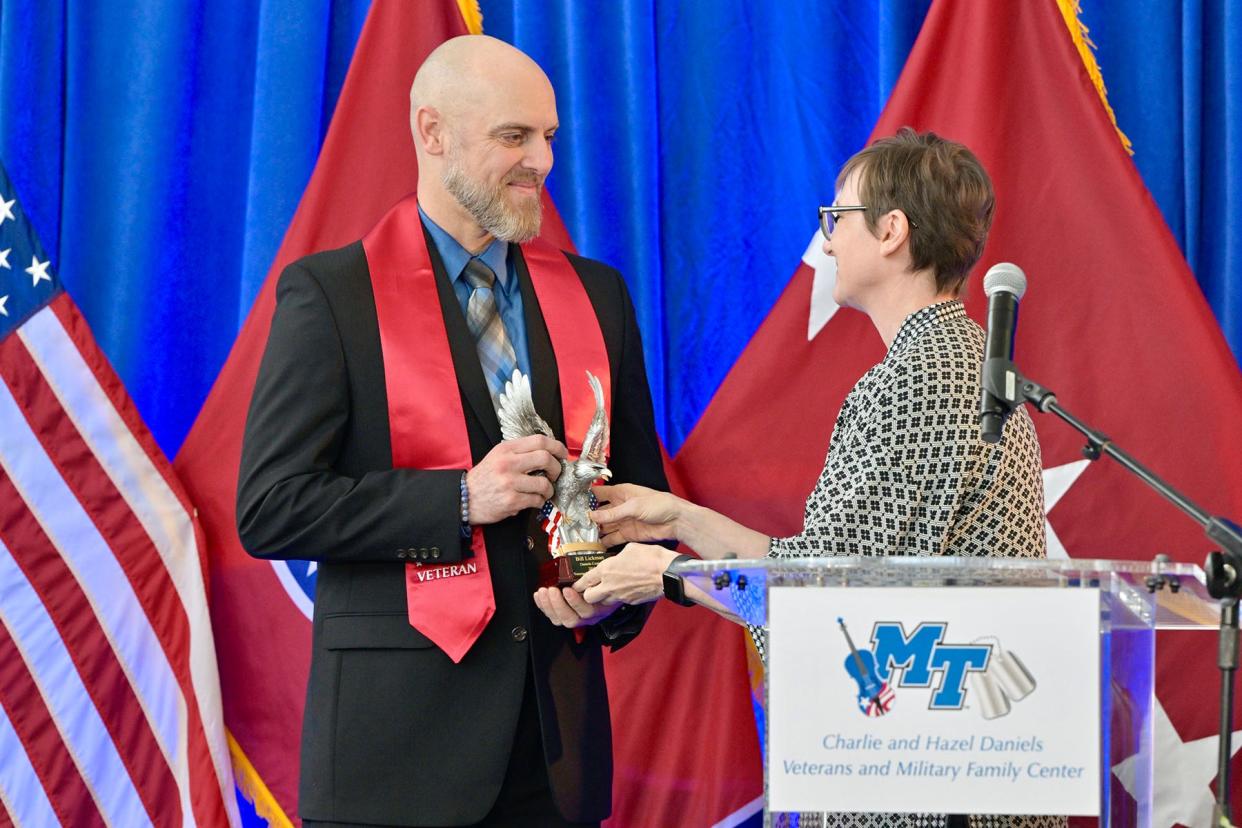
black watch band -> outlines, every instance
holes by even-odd
[[[695,602],[687,598],[685,592],[685,582],[683,576],[679,573],[671,571],[673,567],[684,561],[695,560],[691,555],[679,554],[671,562],[662,575],[664,597],[672,602],[682,606],[693,606]]]

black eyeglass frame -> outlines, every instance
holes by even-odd
[[[832,206],[819,206],[819,213],[820,229],[825,239],[830,236],[838,219],[837,213],[860,212],[868,210],[868,206],[858,205],[834,205]],[[912,229],[918,229],[918,224],[907,216],[907,221]]]

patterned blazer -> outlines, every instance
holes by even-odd
[[[1033,424],[1025,408],[1018,409],[1006,424],[1002,443],[989,446],[979,436],[978,409],[985,334],[967,315],[959,300],[926,307],[905,319],[884,360],[865,374],[847,396],[835,424],[824,469],[807,501],[803,531],[794,537],[773,539],[770,555],[777,557],[820,555],[930,555],[1043,557],[1045,548],[1041,458]]]
[[[771,540],[770,557],[845,555],[930,555],[1036,557],[1045,556],[1044,505],[1040,450],[1031,418],[1025,408],[1015,411],[1005,426],[1002,442],[992,446],[980,440],[978,413],[985,333],[968,317],[960,301],[947,301],[920,310],[905,319],[884,359],[864,375],[847,396],[835,423],[823,472],[807,500],[802,533]],[[899,828],[946,825],[947,817],[941,814],[827,814],[801,814],[801,828]],[[970,826],[1064,826],[1063,817],[970,816]],[[757,646],[766,664],[766,638],[762,629],[751,628]],[[772,825],[785,825],[789,815],[773,815]]]

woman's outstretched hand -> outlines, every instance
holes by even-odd
[[[672,494],[633,484],[610,485],[596,486],[593,490],[601,504],[600,508],[590,513],[591,518],[600,526],[602,542],[608,547],[630,542],[645,542],[682,539],[677,536],[677,523],[689,504]]]

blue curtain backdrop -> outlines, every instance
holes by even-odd
[[[173,456],[192,423],[267,272],[315,162],[370,0],[279,0],[189,3],[119,0],[84,3],[6,0],[0,6],[0,153],[49,254],[164,450]]]
[[[484,3],[484,30],[521,47],[545,66],[557,91],[562,124],[551,191],[580,250],[618,266],[634,286],[663,437],[670,452],[675,452],[794,271],[817,225],[816,207],[832,202],[836,168],[866,141],[916,37],[930,0],[870,4],[804,3],[756,4],[747,0],[717,0],[709,6],[669,2],[582,4],[569,0],[537,4],[512,1]]]
[[[0,6],[0,151],[55,263],[165,450],[176,453],[256,293],[312,168],[370,0],[278,0],[175,4],[106,0],[85,4],[5,0]],[[563,128],[550,187],[581,251],[619,266],[629,279],[639,308],[662,434],[675,453],[794,269],[814,229],[814,207],[831,199],[838,164],[864,143],[918,31],[930,0],[837,4],[755,4],[740,0],[694,3],[647,0],[603,4],[483,0],[484,29],[527,50],[546,67],[558,91]],[[1135,160],[1222,323],[1235,354],[1242,353],[1241,192],[1242,25],[1237,4],[1222,0],[1084,0],[1083,9],[1122,128],[1135,141]]]
[[[1083,0],[1083,20],[1088,24],[1120,124],[1135,144],[1135,161],[1224,329],[1235,357],[1242,359],[1242,5],[1234,0],[1131,0],[1124,2]]]
[[[370,0],[217,0],[212,2],[0,0],[0,153],[48,252],[166,452],[175,454],[253,301],[311,172]],[[562,126],[550,188],[581,251],[622,268],[638,304],[663,437],[675,453],[796,267],[815,226],[815,207],[831,200],[836,169],[869,135],[920,27],[930,0],[757,4],[743,0],[644,0],[589,4],[568,0],[482,0],[485,31],[516,44],[540,60],[557,88]],[[1242,354],[1242,119],[1242,13],[1232,0],[1083,0],[1083,8],[1121,127],[1135,143],[1134,159],[1211,302],[1236,355]],[[24,263],[0,274],[0,282],[19,277]]]

